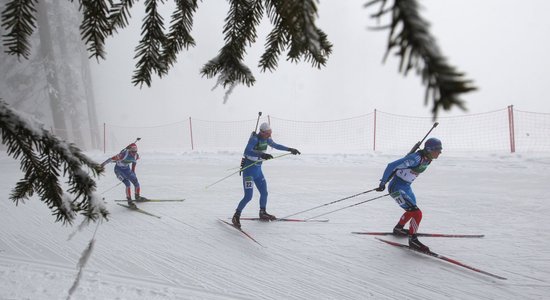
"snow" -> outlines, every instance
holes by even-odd
[[[413,187],[424,216],[419,231],[429,232],[485,234],[483,239],[421,238],[433,251],[480,269],[509,279],[500,280],[429,257],[387,245],[369,236],[351,234],[352,231],[387,231],[395,225],[402,211],[389,196],[325,215],[329,223],[307,223],[242,221],[244,229],[265,246],[259,246],[234,229],[218,221],[230,217],[242,196],[240,178],[237,174],[206,189],[204,187],[237,170],[241,155],[237,152],[199,152],[177,153],[141,152],[137,170],[144,196],[159,198],[187,198],[183,203],[140,203],[139,207],[163,217],[159,219],[128,210],[115,204],[114,199],[122,199],[124,191],[110,168],[98,181],[98,191],[111,213],[108,222],[77,228],[83,217],[79,216],[73,228],[54,222],[55,218],[43,203],[34,198],[17,206],[8,200],[11,189],[22,175],[17,160],[0,153],[0,190],[4,196],[0,210],[0,299],[405,299],[546,299],[550,293],[550,243],[547,237],[548,185],[544,167],[550,166],[550,155],[475,153],[457,155],[445,152],[415,182]],[[268,211],[278,216],[284,216],[375,188],[386,164],[400,157],[381,153],[317,155],[304,153],[299,156],[286,156],[263,163],[269,191]],[[295,217],[307,218],[380,196],[376,191],[300,214]],[[95,233],[93,248],[72,296],[67,296],[77,277],[79,261]],[[256,190],[254,197],[243,212],[243,216],[257,216],[259,195]],[[89,157],[101,162],[112,153],[90,152]],[[406,240],[389,236],[390,240],[404,242]]]

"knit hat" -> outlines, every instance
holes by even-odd
[[[271,129],[270,125],[267,123],[262,123],[260,126],[260,130],[261,132],[270,131]]]

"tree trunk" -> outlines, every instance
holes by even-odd
[[[44,69],[46,75],[47,85],[46,89],[49,97],[50,107],[52,111],[53,127],[54,134],[65,140],[68,140],[68,135],[64,111],[63,103],[60,97],[60,92],[58,79],[58,75],[56,70],[53,52],[52,40],[47,11],[47,4],[43,1],[38,1],[38,9],[37,24],[40,40],[40,50],[41,58]]]
[[[81,148],[86,148],[86,142],[83,136],[83,131],[87,116],[84,109],[85,106],[83,94],[83,89],[78,88],[84,85],[77,82],[78,75],[72,70],[77,70],[80,63],[79,55],[69,50],[68,44],[71,40],[70,33],[65,30],[65,28],[75,28],[77,24],[65,24],[64,20],[71,20],[70,16],[65,16],[66,9],[60,5],[60,1],[53,1],[53,9],[60,18],[52,22],[56,26],[52,26],[55,30],[54,37],[59,48],[59,55],[55,56],[64,62],[56,64],[61,79],[60,84],[62,97],[66,106],[65,115],[69,117],[70,123],[70,130],[73,142]],[[69,2],[63,4],[72,5]]]
[[[88,109],[88,120],[90,129],[92,148],[96,149],[100,149],[103,147],[101,146],[100,129],[98,123],[96,107],[95,103],[95,99],[93,91],[93,85],[89,61],[86,50],[84,48],[81,53],[82,63],[82,70],[81,74],[84,87],[86,101]]]

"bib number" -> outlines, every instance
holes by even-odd
[[[246,178],[244,182],[244,187],[245,189],[249,189],[253,188],[253,182],[251,178]]]
[[[397,204],[401,206],[406,204],[407,203],[404,199],[401,194],[394,195],[392,195],[392,196],[396,202]]]

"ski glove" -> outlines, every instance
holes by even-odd
[[[272,159],[274,157],[270,154],[264,153],[262,153],[260,157],[261,159],[266,160]]]
[[[293,148],[288,148],[288,151],[292,152],[290,153],[294,155],[300,154],[302,153],[298,150]]]
[[[385,183],[381,182],[380,181],[379,187],[375,189],[376,191],[381,192],[385,190]]]

